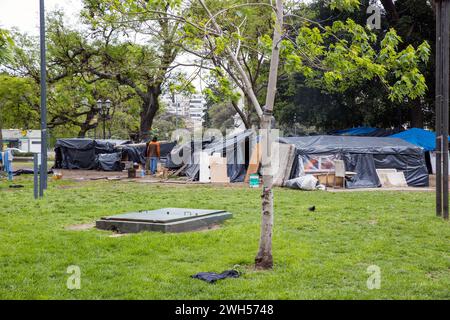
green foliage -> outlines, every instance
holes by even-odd
[[[233,116],[237,113],[229,102],[217,102],[209,107],[207,110],[208,127],[220,130],[224,134],[226,134],[226,131],[234,127],[234,120]]]
[[[328,0],[328,4],[332,10],[333,9],[341,10],[353,11],[358,8],[358,7],[360,4],[360,0]]]
[[[4,62],[5,62],[11,59],[11,52],[13,45],[14,47],[14,42],[10,34],[7,30],[3,29],[0,28],[0,65]]]
[[[39,108],[39,91],[37,86],[31,79],[7,75],[8,74],[0,74],[0,122],[4,128],[23,129],[35,129],[39,127],[39,121],[40,117]]]
[[[399,46],[401,39],[393,28],[387,32],[380,44],[381,49],[377,50],[377,36],[369,30],[356,23],[351,18],[344,21],[335,21],[332,25],[320,28],[307,24],[300,28],[295,40],[284,40],[282,53],[286,59],[285,70],[289,72],[297,72],[302,74],[311,86],[317,86],[333,92],[343,92],[368,80],[379,78],[388,90],[390,99],[400,101],[406,98],[414,99],[425,94],[427,88],[424,77],[419,69],[420,63],[426,63],[430,54],[430,46],[424,41],[416,50],[412,45],[400,51]]]

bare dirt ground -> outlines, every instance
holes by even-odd
[[[168,179],[162,179],[159,177],[151,176],[147,175],[143,177],[139,177],[129,180],[127,171],[116,172],[112,172],[92,170],[78,170],[56,169],[53,171],[57,173],[62,173],[62,179],[68,179],[76,181],[105,180],[111,181],[132,182],[149,184],[153,183],[157,184],[186,185],[194,185],[209,184],[196,181],[190,181],[185,177],[175,177]],[[385,191],[404,191],[427,192],[435,192],[433,176],[430,176],[430,187],[403,187],[381,188],[365,188],[359,189],[327,188],[327,192],[362,192]],[[248,187],[248,183],[217,183],[213,185],[220,187],[239,188],[244,188]],[[14,162],[14,169],[32,169],[32,163],[28,162]],[[54,164],[49,162],[49,169]]]

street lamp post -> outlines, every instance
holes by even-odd
[[[103,139],[106,139],[106,120],[109,119],[109,115],[111,106],[111,102],[108,98],[106,101],[103,102],[100,98],[97,102],[97,109],[103,121]]]
[[[44,0],[40,0],[40,60],[40,98],[41,132],[41,162],[40,173],[39,196],[43,198],[44,191],[47,187],[47,118],[46,95],[46,58],[45,35],[45,9]]]

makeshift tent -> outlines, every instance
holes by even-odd
[[[60,169],[83,169],[87,170],[96,169],[98,166],[98,155],[103,154],[108,154],[116,152],[115,148],[119,145],[128,144],[130,141],[123,140],[96,140],[84,138],[72,138],[68,139],[58,139],[55,145],[55,168]]]
[[[358,127],[354,128],[350,128],[341,130],[337,130],[329,132],[329,135],[334,135],[353,136],[357,136],[380,137],[387,137],[399,132],[403,130],[401,129],[385,129],[369,127]]]
[[[393,138],[398,138],[408,142],[415,145],[422,147],[426,151],[435,151],[436,147],[436,136],[435,132],[418,128],[413,128],[390,136]],[[450,142],[450,137],[449,140]]]
[[[220,139],[208,139],[189,142],[173,150],[168,158],[166,166],[172,167],[176,166],[180,167],[185,166],[183,171],[185,175],[194,180],[199,180],[200,164],[200,153],[204,152],[210,155],[218,153],[227,158],[227,175],[230,179],[230,182],[240,182],[244,181],[245,176],[249,161],[249,154],[256,142],[256,136],[252,130],[248,130],[243,132]]]
[[[96,168],[95,140],[89,139],[84,139],[81,138],[77,139],[58,139],[55,145],[55,168],[62,169],[92,169]]]
[[[280,138],[280,142],[292,144],[296,147],[297,156],[294,161],[290,176],[291,179],[306,173],[311,173],[323,171],[332,171],[334,167],[334,160],[339,159],[344,160],[347,171],[353,171],[357,173],[347,184],[347,188],[380,187],[380,182],[376,173],[376,169],[392,168],[403,172],[409,186],[428,186],[429,180],[423,151],[421,148],[400,139],[379,137],[326,136],[307,136],[299,137]]]

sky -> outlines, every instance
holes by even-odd
[[[31,35],[38,36],[39,34],[39,0],[0,0],[0,28],[10,29],[14,27],[18,28],[20,32],[25,32]],[[77,22],[77,18],[82,6],[81,0],[45,0],[45,9],[47,13],[56,9],[62,9],[69,21],[66,21],[70,24],[73,24]],[[195,77],[193,84],[200,92],[202,88],[202,82],[199,77]],[[187,63],[193,60],[193,57],[182,56],[175,60],[183,63]],[[194,73],[195,73],[196,69],[191,67],[186,67],[183,71],[189,76]]]
[[[39,0],[0,0],[0,27],[7,28],[17,27],[22,32],[26,32],[32,35],[39,35]],[[66,12],[68,17],[75,17],[81,9],[81,0],[45,0],[45,9],[47,12],[57,9],[62,9]]]

